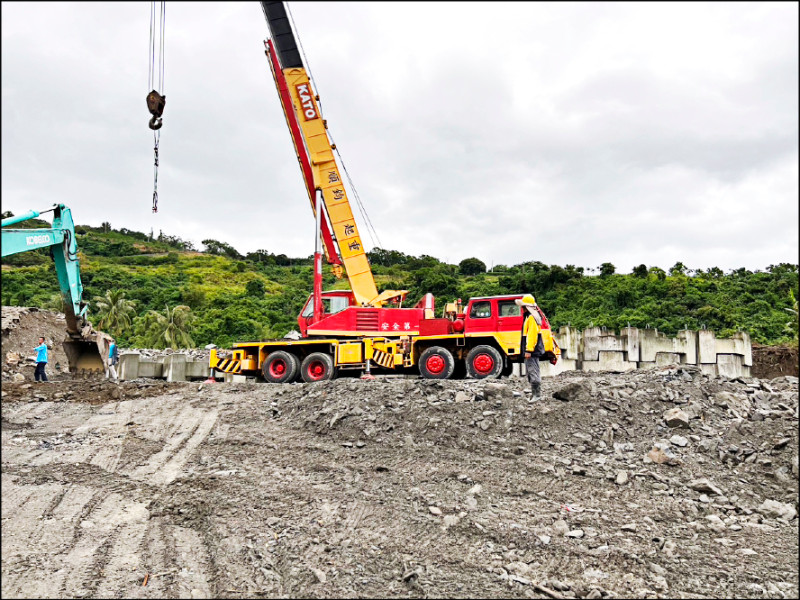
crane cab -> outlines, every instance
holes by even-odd
[[[328,317],[339,313],[350,307],[355,305],[355,298],[351,290],[347,290],[322,291],[323,315],[323,321]],[[313,323],[314,307],[314,301],[313,294],[310,294],[298,317],[298,326],[303,337],[309,336],[308,329]]]

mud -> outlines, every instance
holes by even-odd
[[[529,404],[522,380],[436,382],[414,379],[339,380],[315,384],[210,384],[133,381],[116,386],[105,382],[4,383],[2,395],[2,597],[10,597],[490,597],[747,597],[792,598],[798,595],[798,380],[789,376],[769,380],[712,378],[690,368],[673,367],[622,375],[566,373],[543,383],[544,400]]]

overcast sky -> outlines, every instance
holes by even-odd
[[[454,264],[473,255],[489,265],[535,261],[592,268],[609,261],[622,273],[641,263],[667,269],[679,261],[691,268],[760,269],[779,262],[798,263],[798,3],[305,3],[288,3],[332,134],[379,239],[373,241],[362,218],[358,223],[367,248],[379,245],[413,255],[428,254]],[[16,213],[66,203],[78,223],[159,232],[199,242],[207,237],[227,242],[243,253],[260,249],[302,257],[313,253],[314,220],[262,45],[269,32],[259,3],[166,2],[166,107],[161,135],[158,214],[152,214],[153,136],[147,125],[150,3],[2,3],[2,208]]]

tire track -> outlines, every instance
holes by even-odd
[[[27,502],[34,492],[32,486],[21,486],[14,483],[9,475],[3,472],[2,479],[2,503],[0,506],[0,515],[3,520],[11,518],[18,509],[26,502]]]
[[[166,519],[159,517],[152,517],[148,522],[136,553],[140,557],[141,567],[137,573],[138,589],[130,591],[126,596],[134,598],[144,596],[144,590],[140,587],[144,576],[149,574],[148,579],[147,593],[148,597],[165,598],[169,596],[168,592],[179,569],[175,560],[174,553],[169,552],[165,535]]]
[[[209,582],[209,565],[208,552],[200,533],[192,529],[176,526],[169,526],[168,531],[173,540],[173,549],[175,558],[178,563],[183,565],[176,589],[171,590],[181,598],[194,597],[202,593],[201,597],[212,597],[211,586]]]
[[[151,457],[147,464],[132,471],[129,477],[139,480],[145,480],[152,485],[166,485],[176,478],[194,450],[205,440],[218,418],[217,410],[198,414],[197,410],[193,410],[192,418],[187,429],[168,439],[163,449]]]
[[[131,569],[139,563],[135,552],[141,541],[149,513],[144,505],[130,500],[117,492],[106,495],[89,510],[85,506],[79,516],[84,518],[77,523],[75,543],[70,551],[60,557],[63,566],[59,571],[64,577],[60,587],[61,595],[67,597],[97,595],[101,597],[117,597],[124,587],[135,581],[134,573]]]
[[[119,465],[121,454],[128,436],[129,430],[127,425],[131,420],[133,412],[133,401],[124,401],[118,403],[113,426],[113,436],[111,443],[100,449],[92,458],[90,463],[98,466],[110,472],[114,472]]]
[[[47,597],[52,594],[53,577],[60,567],[60,562],[57,557],[59,551],[71,548],[73,544],[71,524],[59,517],[67,493],[62,486],[54,484],[20,486],[28,499],[9,513],[9,518],[3,525],[2,548],[2,597]],[[31,579],[27,568],[15,573],[15,566],[19,563],[31,565],[41,576]],[[21,497],[20,491],[3,485],[3,497]]]

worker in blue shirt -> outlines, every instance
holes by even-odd
[[[36,358],[36,366],[34,374],[35,381],[39,382],[40,380],[46,382],[48,381],[45,371],[45,368],[48,361],[47,348],[44,337],[40,336],[39,339],[39,345],[33,349],[37,353]]]
[[[118,377],[116,369],[116,366],[118,362],[118,351],[116,342],[112,337],[109,341],[109,353],[107,363],[107,367],[105,375],[107,380],[110,376],[115,383],[118,383]]]

